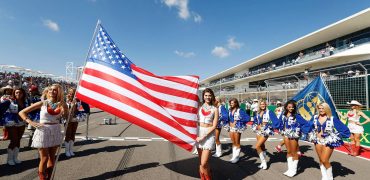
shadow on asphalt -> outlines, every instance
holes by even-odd
[[[252,145],[241,145],[241,152],[240,161],[236,164],[229,163],[229,161],[218,158],[210,157],[210,163],[212,171],[212,175],[213,179],[219,180],[232,179],[244,179],[260,170],[257,166],[257,163],[255,159],[251,160],[250,158],[256,155],[255,151],[252,147]],[[163,165],[167,168],[177,173],[194,178],[199,178],[199,162],[198,155],[194,157],[189,159],[181,160],[165,164]],[[231,143],[226,144],[222,144],[223,153],[222,157],[231,155],[232,151]]]
[[[356,173],[352,170],[342,166],[341,163],[334,161],[335,162],[331,162],[332,167],[333,171],[334,178],[338,176],[344,177],[350,174],[354,174]]]
[[[125,174],[126,174],[139,171],[146,169],[153,168],[159,166],[159,163],[157,162],[154,162],[150,163],[142,164],[135,166],[126,168],[122,170],[113,171],[107,172],[103,174],[97,176],[85,178],[80,179],[82,180],[86,180],[103,179],[110,179],[121,176]]]
[[[92,149],[88,149],[81,151],[79,151],[75,153],[75,157],[82,157],[96,154],[108,152],[114,152],[116,151],[128,149],[138,147],[142,147],[147,145],[129,145],[127,146],[107,146],[99,148]],[[63,153],[60,157],[60,160],[67,160],[70,158],[67,158]]]
[[[7,164],[1,164],[0,166],[1,174],[0,172],[0,177],[5,176],[17,174],[27,170],[37,168],[39,163],[39,158],[34,158],[36,159],[33,159],[22,161],[22,163],[14,166],[10,166]],[[75,152],[75,157],[82,157],[96,154],[104,152],[113,152],[126,149],[137,147],[142,147],[147,145],[130,145],[128,146],[108,146],[100,148],[92,149],[88,149],[83,151],[79,151]],[[104,141],[106,140],[95,140],[93,141],[80,141],[76,142],[76,146],[88,145],[93,144],[99,143]],[[63,148],[62,147],[60,158],[59,156],[59,161],[62,161],[70,159],[66,157],[63,152]],[[34,173],[38,173],[36,172],[31,172]]]

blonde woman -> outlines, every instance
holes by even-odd
[[[364,114],[361,110],[361,108],[362,104],[355,100],[352,100],[350,103],[346,103],[351,106],[351,110],[348,111],[345,117],[346,118],[348,119],[348,127],[351,133],[350,138],[352,142],[355,142],[353,144],[349,144],[350,146],[350,151],[351,149],[350,155],[357,156],[359,155],[360,151],[360,138],[364,131],[363,125],[368,123],[369,121],[370,123],[370,118]],[[367,120],[361,123],[360,120],[361,116],[362,117]]]
[[[258,110],[254,117],[253,126],[252,124],[252,129],[256,134],[257,141],[256,144],[256,149],[261,161],[259,168],[266,170],[267,168],[265,143],[268,138],[270,135],[274,135],[274,130],[272,129],[276,129],[280,127],[280,122],[276,116],[274,112],[267,109],[267,103],[264,101],[260,101],[258,106]]]
[[[202,92],[203,103],[199,110],[198,115],[199,119],[198,124],[198,132],[196,140],[196,145],[198,153],[200,165],[199,168],[200,176],[202,180],[207,180],[211,179],[211,169],[209,163],[209,159],[211,152],[215,145],[215,141],[214,130],[216,129],[218,118],[219,113],[218,112],[218,108],[214,107],[215,102],[215,98],[214,94],[212,90],[207,88]]]
[[[46,100],[38,102],[22,110],[19,114],[22,119],[36,128],[36,130],[33,137],[33,141],[31,146],[38,149],[40,157],[40,161],[38,169],[39,179],[47,179],[51,177],[52,172],[55,161],[55,155],[59,146],[62,142],[63,138],[61,131],[60,123],[60,119],[62,116],[66,118],[68,113],[68,109],[64,101],[63,92],[64,92],[62,88],[59,84],[52,84],[48,89],[46,96]],[[40,121],[39,123],[31,121],[27,115],[36,109],[40,109]]]
[[[309,140],[315,144],[315,148],[320,162],[320,167],[322,175],[322,179],[332,180],[333,178],[332,168],[329,160],[334,148],[341,146],[343,143],[343,138],[347,138],[350,136],[350,132],[347,126],[346,126],[338,119],[333,116],[330,107],[327,103],[321,103],[317,105],[317,110],[318,114],[314,116],[312,120],[309,122],[310,127]]]
[[[214,155],[214,157],[221,157],[222,153],[222,148],[221,143],[219,139],[222,127],[227,123],[228,117],[228,112],[225,106],[224,101],[224,100],[219,97],[216,97],[216,102],[215,102],[217,109],[218,107],[219,117],[218,122],[215,131],[216,151],[216,152]]]

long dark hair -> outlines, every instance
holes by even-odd
[[[27,95],[25,90],[22,88],[17,87],[17,88],[14,89],[12,93],[12,97],[15,98],[15,93],[17,90],[21,91],[22,95],[22,98],[20,100],[23,102],[27,101],[26,100]]]
[[[284,106],[284,115],[287,116],[288,112],[289,112],[287,108],[287,107],[289,104],[293,105],[294,110],[293,110],[291,114],[295,117],[295,116],[297,112],[297,108],[296,101],[294,100],[290,100],[286,102]]]
[[[205,103],[204,96],[206,92],[207,94],[207,92],[211,94],[211,105],[214,105],[215,103],[215,96],[213,91],[211,90],[213,89],[207,88],[204,90],[203,89],[202,96],[202,103],[204,104]]]
[[[229,103],[230,105],[232,100],[236,105],[236,109],[240,108],[240,106],[238,100],[235,98],[233,98],[229,100]],[[229,109],[231,110],[231,105]]]

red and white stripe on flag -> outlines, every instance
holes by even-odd
[[[160,136],[172,142],[189,151],[193,148],[196,136],[196,129],[198,98],[197,93],[199,85],[199,78],[195,76],[157,76],[131,63],[132,74],[136,76],[136,79],[129,76],[108,66],[88,60],[82,74],[77,92],[77,96],[80,100],[139,126]]]

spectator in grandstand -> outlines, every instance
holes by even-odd
[[[308,133],[309,129],[309,126],[307,122],[301,115],[297,113],[296,101],[290,99],[284,106],[284,113],[280,117],[280,125],[279,130],[284,138],[284,143],[287,149],[287,156],[288,170],[283,174],[289,177],[295,176],[297,172],[298,160],[298,154],[299,148],[298,141],[302,134],[302,133]]]
[[[276,64],[274,62],[272,65],[272,70],[275,70],[276,68]]]
[[[349,45],[349,49],[350,48],[356,47],[355,46],[352,41],[350,41]]]
[[[350,136],[350,132],[347,126],[346,126],[338,119],[333,116],[330,107],[327,103],[321,103],[316,106],[318,114],[313,117],[309,124],[310,129],[309,132],[308,139],[315,144],[315,148],[318,156],[319,157],[320,167],[323,179],[333,179],[332,167],[329,161],[331,155],[334,149],[344,144],[342,138],[347,138]]]
[[[13,87],[15,85],[13,80],[9,80],[7,84],[8,85]]]
[[[222,127],[223,128],[226,124],[227,126],[228,118],[228,112],[225,106],[225,104],[224,99],[220,98],[221,97],[216,97],[215,105],[218,109],[219,116],[218,117],[218,122],[215,131],[216,150],[216,152],[214,155],[214,157],[221,157],[222,155],[222,148],[221,143],[219,139]]]
[[[355,72],[355,77],[361,76],[360,75],[360,70],[356,69]]]
[[[325,49],[323,49],[320,51],[322,59],[324,56],[325,58],[325,51],[326,53]]]
[[[12,98],[13,89],[12,86],[8,85],[6,86],[1,88],[0,90],[2,95],[0,99],[1,103],[2,102],[6,100],[8,100]]]
[[[46,100],[38,102],[22,110],[19,114],[22,119],[36,128],[36,130],[33,138],[32,147],[38,148],[40,159],[39,167],[38,168],[38,172],[40,179],[50,178],[52,173],[55,160],[55,155],[57,150],[63,139],[59,122],[61,117],[67,118],[68,113],[68,109],[64,101],[64,98],[62,86],[58,84],[52,84],[48,89],[46,96]],[[28,114],[36,109],[40,109],[40,123],[34,122],[29,119]]]
[[[294,64],[296,64],[300,63],[300,61],[303,57],[304,55],[302,51],[301,51],[296,59],[295,58]]]
[[[20,88],[16,88],[12,93],[12,94],[8,99],[2,98],[2,102],[6,101],[10,101],[9,106],[5,108],[7,109],[2,118],[0,121],[2,121],[2,123],[0,123],[5,125],[5,129],[8,135],[10,142],[7,150],[8,154],[7,159],[7,163],[12,166],[21,163],[21,162],[18,158],[19,151],[20,146],[20,142],[25,130],[25,123],[19,118],[18,113],[18,112],[27,107],[26,94],[24,90]]]
[[[201,179],[211,179],[211,169],[209,163],[209,159],[211,151],[215,145],[215,140],[214,131],[216,128],[219,114],[218,109],[214,106],[215,102],[215,98],[214,94],[212,90],[207,87],[202,93],[203,103],[199,110],[198,115],[199,119],[198,126],[198,132],[196,140],[196,144],[200,163],[199,170]]]
[[[274,130],[272,129],[278,129],[280,124],[280,123],[273,111],[268,110],[266,101],[260,101],[259,104],[257,113],[255,114],[253,123],[252,128],[252,129],[254,133],[255,131],[257,140],[256,145],[257,154],[258,154],[261,161],[261,163],[258,167],[263,169],[266,170],[267,168],[266,156],[267,156],[266,152],[265,143],[268,138],[270,135],[274,135]]]
[[[276,104],[275,113],[278,118],[280,117],[283,111],[283,109],[281,101],[277,101]]]
[[[335,48],[332,46],[330,46],[329,49],[329,54],[331,55],[335,54],[334,53]]]
[[[364,130],[363,125],[368,123],[370,122],[370,118],[369,117],[365,115],[365,113],[361,111],[361,108],[362,104],[355,100],[351,100],[353,101],[346,103],[351,106],[351,108],[347,113],[345,116],[342,116],[340,112],[337,113],[343,118],[348,120],[348,127],[351,133],[350,138],[353,143],[349,143],[350,149],[350,155],[357,156],[360,154],[360,148],[361,148],[360,144],[360,140],[361,136],[364,132]],[[365,121],[361,123],[360,120],[361,117],[365,119]]]
[[[245,101],[246,109],[246,113],[247,115],[251,115],[251,103],[247,100]]]
[[[228,118],[228,126],[224,126],[224,127],[229,133],[232,143],[232,157],[230,160],[231,163],[237,163],[239,160],[239,156],[241,148],[240,147],[240,141],[241,133],[243,133],[246,128],[246,123],[250,120],[250,116],[246,114],[245,110],[240,108],[238,100],[236,98],[232,98],[229,102],[230,108],[229,107]]]
[[[347,73],[348,77],[353,77],[354,73],[354,71],[350,69]]]
[[[251,106],[251,110],[253,111],[253,116],[257,113],[258,109],[258,101],[259,103],[258,99],[253,99],[253,102]]]
[[[290,82],[289,81],[287,85],[288,89],[292,89],[292,83]]]

